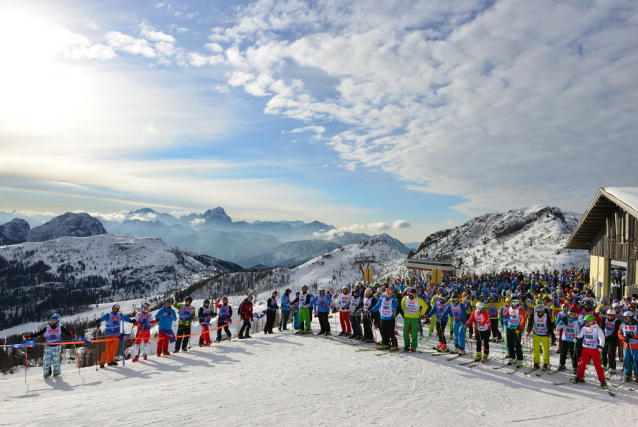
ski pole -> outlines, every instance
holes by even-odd
[[[27,384],[27,379],[28,361],[28,347],[25,347],[25,384]]]
[[[80,364],[79,353],[77,349],[75,344],[73,344],[74,348],[76,352],[77,361],[78,367],[78,373],[81,377],[80,368]]]

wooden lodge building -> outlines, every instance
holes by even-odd
[[[607,187],[599,190],[564,246],[569,249],[584,249],[590,252],[590,284],[598,298],[607,297],[608,301],[626,296],[638,294],[638,261],[638,187]]]

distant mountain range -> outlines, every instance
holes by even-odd
[[[0,245],[7,245],[28,242],[40,242],[65,236],[84,237],[98,235],[107,233],[100,221],[85,213],[66,213],[62,215],[54,218],[45,224],[35,227],[31,229],[29,224],[25,219],[16,218],[9,222],[0,226]]]

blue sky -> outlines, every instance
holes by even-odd
[[[199,211],[222,205],[235,220],[317,219],[345,229],[374,233],[384,231],[406,242],[422,240],[428,233],[464,222],[478,214],[544,203],[582,212],[600,186],[637,186],[638,16],[635,1],[566,2],[542,0],[533,2],[483,1],[245,1],[111,1],[26,1],[0,4],[0,53],[3,57],[0,108],[0,211],[62,212],[79,210],[104,214],[147,206],[166,212]]]

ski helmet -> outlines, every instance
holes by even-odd
[[[116,304],[113,304],[112,308],[117,308],[119,311],[120,307],[120,304],[118,303],[114,303]]]
[[[324,287],[320,287],[318,290],[319,293],[324,292],[325,292],[325,288]]]
[[[192,302],[193,300],[194,299],[190,296],[188,296],[185,298],[185,302]]]
[[[484,303],[480,302],[476,304],[476,307],[478,311],[485,311],[486,307],[486,305]]]
[[[612,308],[617,311],[618,311],[621,307],[620,303],[616,302],[612,305]]]
[[[210,300],[209,299],[205,299],[203,303],[204,304],[210,304]]]
[[[391,289],[387,289],[385,293],[387,297],[392,297],[392,291]]]
[[[347,287],[343,287],[342,290],[342,292],[346,293],[349,292],[349,288]]]
[[[617,316],[617,314],[613,309],[609,309],[606,314],[608,316]]]
[[[148,311],[150,308],[151,304],[148,302],[143,302],[141,305],[143,311]]]
[[[625,322],[629,322],[633,321],[634,317],[634,313],[630,311],[625,311],[623,314],[623,319]]]
[[[222,300],[223,300],[227,301],[228,299],[228,297],[227,296],[223,296]]]
[[[417,292],[415,288],[410,288],[408,292],[411,295],[416,295]]]
[[[585,316],[584,319],[585,322],[594,322],[596,321],[596,317],[595,316],[590,314],[590,315]]]
[[[53,314],[50,320],[51,321],[55,321],[55,323],[60,324],[61,322],[61,316],[58,314]]]
[[[365,291],[365,294],[368,295],[372,295],[372,290],[371,288],[367,288]]]
[[[513,298],[511,301],[511,305],[514,306],[515,306],[519,304],[520,304],[520,300],[517,298]]]
[[[542,304],[537,304],[534,309],[536,311],[540,313],[545,311],[545,306],[541,303]]]
[[[164,302],[165,303],[173,304],[171,303],[173,302],[171,298],[166,298]]]
[[[246,298],[249,299],[247,298],[251,298],[252,300],[253,296],[252,294],[248,294]]]
[[[303,285],[301,289],[302,289],[303,292],[304,288],[306,290],[309,288],[305,285]]]

